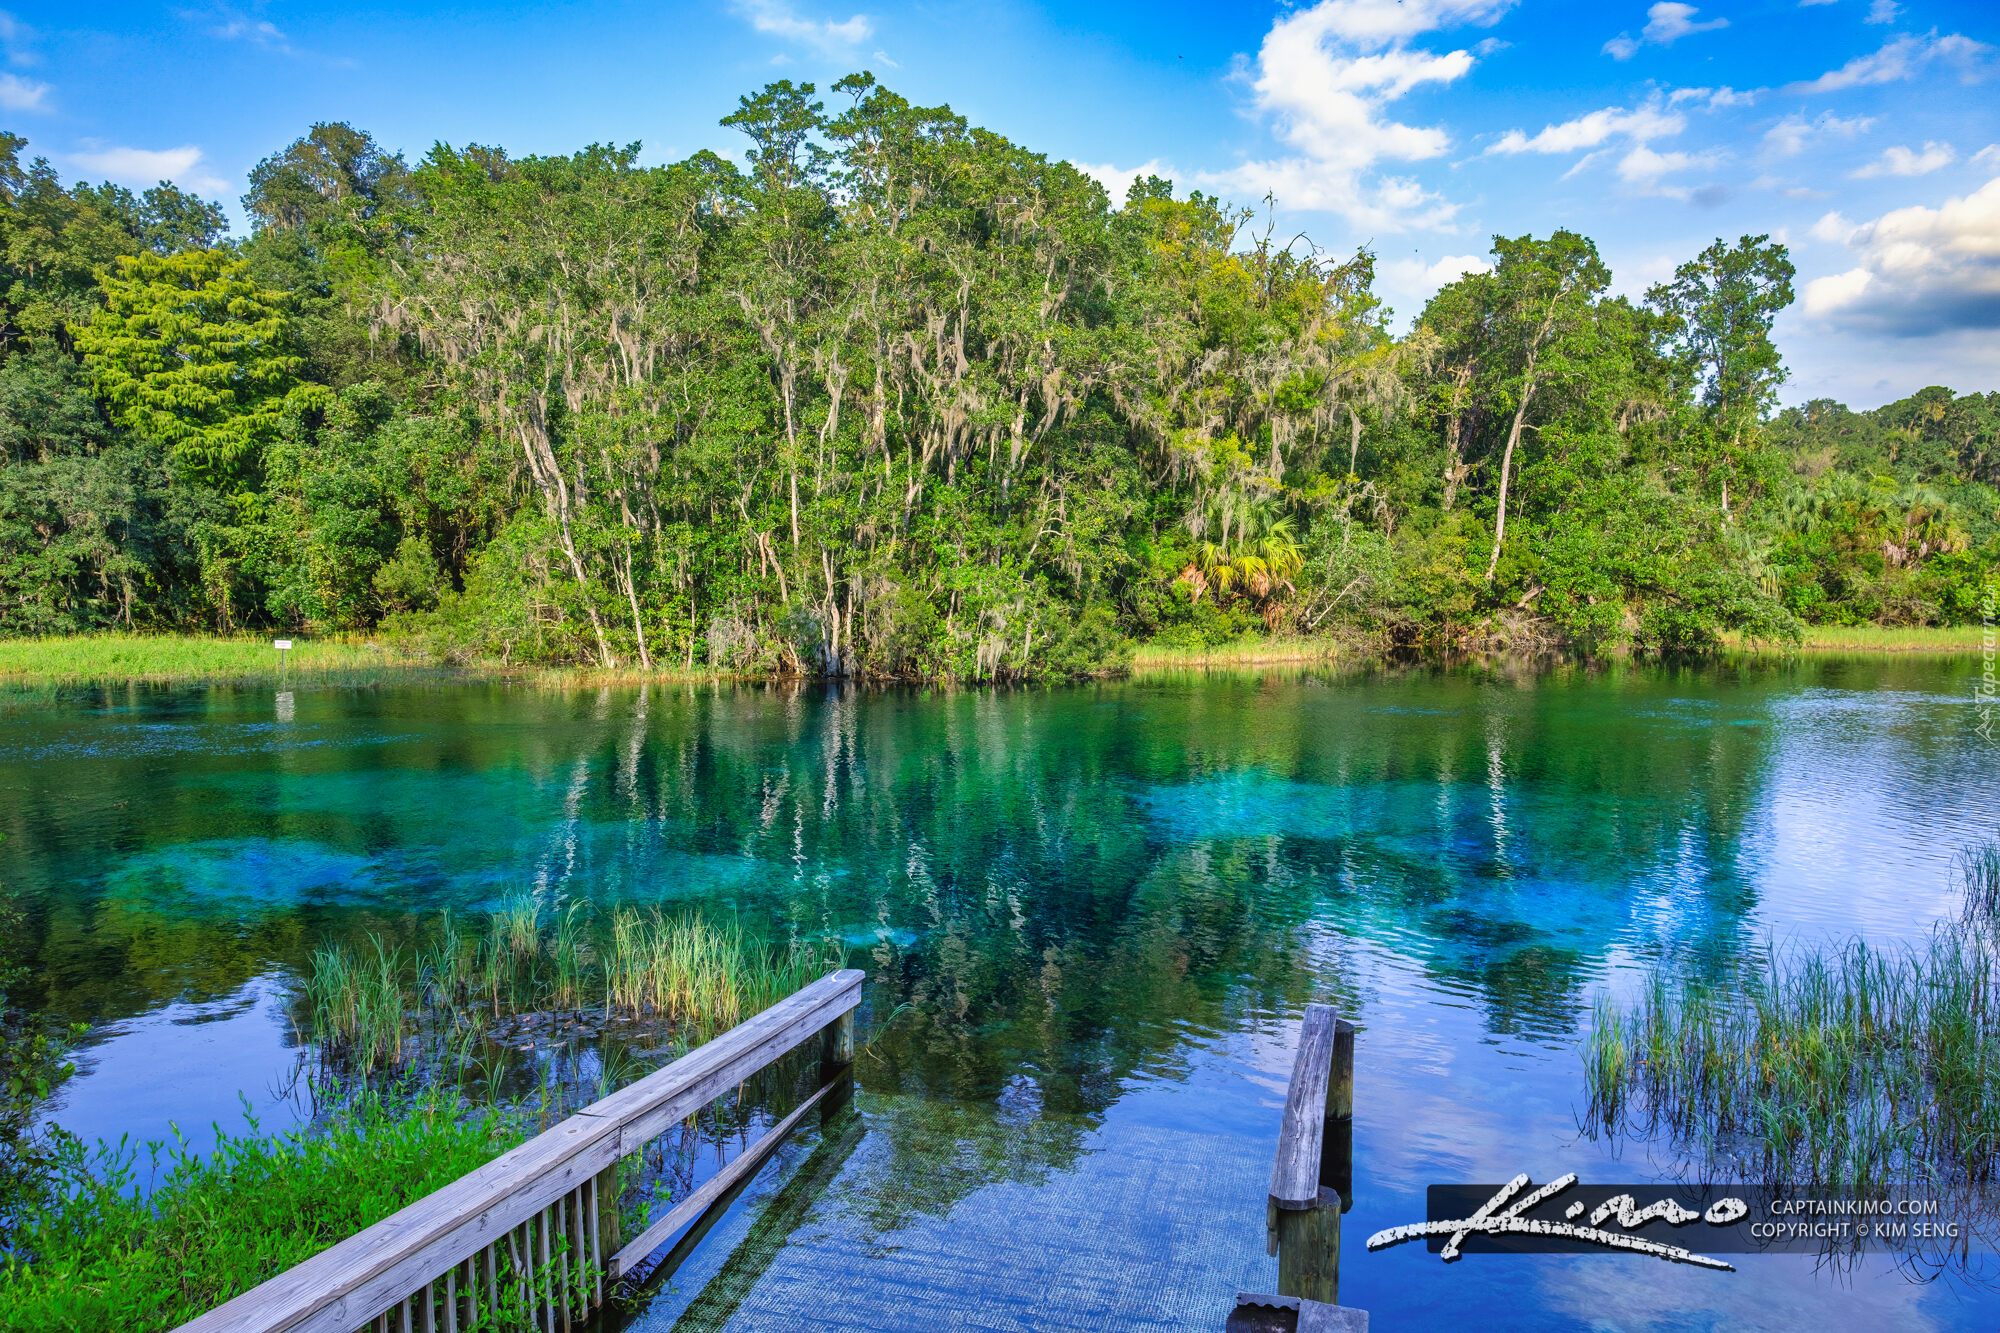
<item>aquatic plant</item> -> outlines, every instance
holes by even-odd
[[[246,1111],[247,1133],[219,1132],[213,1149],[205,1152],[184,1138],[147,1144],[144,1159],[126,1143],[87,1150],[73,1140],[56,1164],[53,1190],[22,1218],[13,1250],[0,1267],[0,1330],[67,1330],[71,1333],[144,1333],[171,1328],[312,1255],[493,1159],[527,1137],[520,1117],[493,1109],[469,1111],[454,1098],[432,1095],[400,1101],[365,1092],[325,1123],[267,1137]],[[508,1272],[501,1281],[525,1307],[526,1275]],[[494,1318],[480,1329],[528,1326]]]
[[[1690,977],[1657,964],[1637,1002],[1623,1007],[1601,998],[1583,1051],[1593,1131],[1665,1131],[1682,1148],[1772,1183],[1815,1187],[1860,1195],[1920,1180],[1938,1186],[1991,1184],[2000,1165],[2000,947],[1984,922],[1940,924],[1919,949],[1883,949],[1854,940],[1833,953],[1767,948],[1707,976]]]
[[[360,1075],[403,1067],[413,1038],[426,1033],[450,1047],[456,1033],[471,1042],[503,1022],[525,1017],[566,1015],[596,1021],[663,1022],[704,1035],[733,1025],[843,963],[844,950],[838,941],[770,942],[745,932],[739,924],[669,916],[658,909],[618,909],[605,921],[579,902],[550,914],[529,894],[512,898],[490,917],[482,934],[467,933],[450,913],[442,913],[428,937],[406,947],[371,933],[356,947],[332,942],[311,954],[303,985],[305,1007],[323,1055]]]
[[[1962,847],[1957,860],[1966,917],[2000,925],[2000,840],[1988,840]]]

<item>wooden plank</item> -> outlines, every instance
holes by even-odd
[[[175,1333],[349,1333],[379,1311],[502,1236],[689,1113],[788,1051],[858,1005],[864,973],[849,969],[830,974],[633,1085],[612,1094],[468,1175],[180,1327]]]
[[[1322,1141],[1337,1018],[1332,1006],[1313,1004],[1306,1008],[1283,1116],[1269,1192],[1270,1202],[1280,1210],[1313,1209],[1318,1201]]]
[[[610,1267],[611,1276],[622,1277],[654,1253],[671,1237],[699,1216],[740,1178],[758,1168],[807,1112],[835,1086],[830,1083],[821,1087],[693,1193],[645,1230],[640,1236],[613,1256]]]

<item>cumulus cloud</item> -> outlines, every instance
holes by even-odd
[[[1729,21],[1724,18],[1696,21],[1698,7],[1673,0],[1662,0],[1648,8],[1648,22],[1638,40],[1623,32],[1605,43],[1603,51],[1617,60],[1628,60],[1636,55],[1642,44],[1669,45],[1682,37],[1727,27]]]
[[[1811,121],[1796,113],[1781,119],[1763,136],[1766,152],[1776,156],[1788,157],[1799,155],[1814,139],[1831,138],[1852,138],[1873,128],[1874,119],[1870,117],[1840,118],[1827,111]]]
[[[1254,197],[1270,193],[1285,207],[1339,212],[1360,226],[1393,232],[1411,226],[1447,227],[1457,208],[1408,178],[1375,176],[1378,163],[1432,159],[1447,151],[1451,140],[1444,128],[1406,125],[1388,114],[1389,105],[1419,87],[1454,83],[1472,68],[1476,57],[1466,49],[1438,52],[1412,45],[1417,37],[1452,26],[1491,24],[1511,6],[1513,0],[1323,0],[1310,8],[1282,14],[1267,33],[1252,67],[1246,69],[1256,106],[1292,153],[1203,177],[1203,183]]]
[[[1523,153],[1557,154],[1598,147],[1616,135],[1640,144],[1680,133],[1685,127],[1685,118],[1656,100],[1631,111],[1618,107],[1604,108],[1566,122],[1550,124],[1531,138],[1519,129],[1510,130],[1486,150],[1490,154],[1509,155]]]
[[[1887,148],[1881,157],[1851,173],[1854,178],[1868,178],[1887,175],[1900,176],[1914,176],[1926,174],[1948,165],[1957,159],[1955,152],[1949,144],[1939,141],[1927,141],[1921,150],[1914,150],[1900,145]]]
[[[134,187],[149,186],[165,180],[205,195],[225,194],[230,186],[206,167],[203,152],[192,144],[160,151],[126,147],[113,147],[69,154],[68,161],[83,172],[101,176],[109,181]]]
[[[1853,225],[1836,213],[1823,217],[1811,231],[1816,239],[1841,243],[1854,252],[1853,267],[1811,280],[1804,288],[1804,313],[1828,326],[1875,331],[1903,337],[1922,337],[1964,330],[2000,330],[2000,177],[1968,196],[1951,198],[1937,208],[1917,206],[1894,210],[1870,222]]]
[[[1720,158],[1715,152],[1691,153],[1680,151],[1658,152],[1640,143],[1623,155],[1617,165],[1617,175],[1633,192],[1701,203],[1720,203],[1723,196],[1715,190],[1703,190],[1670,182],[1665,178],[1691,171],[1711,168]]]
[[[1864,22],[1868,24],[1880,25],[1893,23],[1900,12],[1901,7],[1896,0],[1874,0]]]
[[[1396,285],[1412,290],[1431,292],[1465,275],[1490,272],[1494,265],[1484,256],[1467,254],[1445,256],[1427,265],[1421,258],[1390,260],[1380,265],[1380,271]]]
[[[1978,76],[1993,48],[1957,33],[1938,37],[1935,30],[1923,36],[1907,35],[1893,39],[1876,52],[1860,56],[1816,79],[1788,85],[1788,93],[1823,93],[1906,80],[1935,64],[1956,67],[1967,80]]]
[[[845,54],[870,38],[874,31],[871,20],[864,14],[858,13],[841,22],[803,18],[783,0],[732,0],[732,8],[749,22],[757,32],[810,46],[829,55]]]
[[[2000,142],[1986,146],[1973,155],[1969,162],[1976,166],[2000,167]]]
[[[10,111],[42,111],[47,109],[47,97],[51,90],[48,84],[24,79],[12,72],[0,73],[0,107]]]
[[[1133,182],[1143,176],[1158,176],[1172,180],[1175,174],[1172,168],[1156,158],[1134,167],[1122,168],[1112,164],[1093,164],[1072,160],[1071,164],[1084,174],[1091,177],[1104,186],[1114,206],[1121,206]]]

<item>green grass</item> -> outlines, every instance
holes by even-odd
[[[1300,665],[1349,660],[1365,654],[1368,646],[1361,640],[1350,636],[1326,635],[1306,637],[1254,637],[1218,645],[1191,647],[1143,643],[1135,649],[1130,670],[1134,674],[1279,665]]]
[[[1738,649],[1827,653],[1968,653],[1981,651],[1986,631],[1979,625],[1943,627],[1889,627],[1864,625],[1856,626],[1807,626],[1801,645],[1765,644],[1745,640],[1739,635],[1724,635],[1726,645]]]
[[[2000,895],[2000,848],[1990,843],[1968,849],[1961,860],[1967,908],[1963,920],[1940,924],[1922,947],[1881,949],[1855,940],[1830,953],[1769,948],[1720,971],[1690,975],[1656,964],[1637,1003],[1620,1007],[1601,998],[1583,1051],[1593,1130],[1669,1135],[1675,1145],[1726,1171],[1778,1184],[1864,1197],[1902,1186],[1979,1198],[2000,1174],[2000,925],[1993,912]]]
[[[245,1134],[221,1134],[214,1151],[198,1156],[187,1142],[151,1145],[144,1168],[130,1150],[103,1147],[88,1153],[72,1141],[44,1202],[24,1213],[13,1233],[13,1251],[0,1270],[0,1329],[58,1333],[147,1333],[176,1326],[323,1250],[493,1159],[527,1137],[523,1120],[492,1110],[468,1113],[452,1099],[433,1096],[395,1106],[366,1096],[328,1124],[266,1138],[251,1121]],[[521,1275],[503,1270],[500,1281],[524,1305]],[[478,1328],[525,1327],[525,1322],[495,1319]]]
[[[109,633],[60,638],[0,639],[0,683],[35,684],[80,684],[113,682],[178,683],[206,680],[319,680],[427,669],[422,661],[396,655],[376,645],[356,640],[296,638],[282,665],[270,635],[225,637]]]

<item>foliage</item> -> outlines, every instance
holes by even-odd
[[[288,351],[284,293],[262,290],[244,275],[242,264],[218,249],[163,255],[122,256],[100,282],[104,306],[87,327],[76,330],[77,344],[99,392],[118,421],[139,437],[164,443],[186,471],[214,479],[234,479],[275,430],[287,408],[323,403],[324,390],[296,382],[302,359]]]
[[[103,1333],[171,1329],[484,1164],[526,1138],[524,1127],[497,1110],[465,1113],[453,1099],[433,1095],[404,1104],[367,1094],[326,1123],[267,1138],[250,1117],[245,1133],[218,1131],[214,1148],[204,1153],[185,1137],[146,1144],[144,1157],[123,1143],[87,1151],[72,1139],[54,1164],[54,1185],[45,1201],[26,1212],[0,1277],[0,1328],[53,1333]]]
[[[109,627],[375,629],[445,659],[976,681],[1115,671],[1138,640],[1196,650],[1250,634],[1369,631],[1433,650],[1504,642],[1582,652],[1708,651],[1727,633],[1792,641],[1804,624],[1955,624],[1975,619],[2000,551],[1999,399],[1932,390],[1865,415],[1822,402],[1769,419],[1785,371],[1770,326],[1792,294],[1789,256],[1765,236],[1715,242],[1637,304],[1618,296],[1592,242],[1571,232],[1495,239],[1492,268],[1446,285],[1397,339],[1373,290],[1373,255],[1330,256],[1216,199],[1143,177],[1118,202],[1080,172],[853,74],[827,90],[784,80],[745,97],[723,124],[748,140],[743,169],[712,153],[644,167],[636,144],[519,158],[495,146],[439,144],[414,165],[347,123],[322,122],[250,173],[250,237],[222,242],[214,206],[173,191],[62,185],[44,161],[21,166],[19,138],[0,140],[0,256],[6,279],[0,389],[0,632],[58,634]]]

